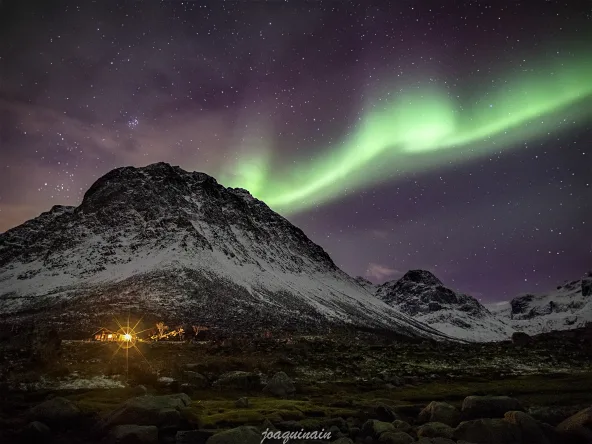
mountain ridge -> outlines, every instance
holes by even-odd
[[[428,270],[410,270],[400,279],[389,281],[375,287],[375,295],[384,302],[406,314],[437,329],[445,334],[465,340],[478,341],[496,341],[508,339],[514,331],[512,327],[492,313],[472,296],[454,291],[444,286],[441,280]]]
[[[583,327],[592,322],[592,271],[588,271],[582,278],[564,282],[553,290],[538,294],[530,293],[521,294],[511,300],[487,305],[489,309],[498,316],[508,322],[516,329],[531,334],[538,334],[558,330],[569,330]]]
[[[256,328],[326,329],[326,324],[390,329],[408,337],[443,338],[437,331],[397,311],[375,298],[352,278],[338,268],[327,253],[287,220],[242,189],[224,187],[206,173],[188,172],[164,162],[139,168],[122,166],[100,177],[87,191],[78,207],[57,206],[35,218],[0,235],[0,313],[6,317],[34,317],[51,311],[57,323],[91,325],[130,309],[138,316],[168,317],[171,322],[192,321],[219,325],[248,332]]]

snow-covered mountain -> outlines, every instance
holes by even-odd
[[[319,329],[344,324],[388,329],[411,337],[442,337],[438,332],[374,298],[366,289],[337,267],[325,251],[307,238],[303,232],[242,189],[226,188],[204,173],[188,172],[163,162],[141,168],[127,167],[115,169],[96,181],[87,192],[79,207],[55,206],[48,212],[0,235],[0,316],[12,319],[42,319],[47,322],[93,326],[130,312],[171,322],[198,322],[233,331],[252,332],[259,328]]]
[[[571,281],[566,281],[555,289],[546,293],[538,295],[530,294],[523,294],[509,301],[488,305],[489,310],[496,314],[517,330],[532,334],[544,333],[554,330],[567,330],[581,327],[592,321],[592,272],[588,272],[582,279]]]
[[[421,270],[410,270],[400,279],[387,282],[377,287],[375,293],[377,297],[389,305],[448,335],[466,340],[483,342],[509,339],[514,331],[510,325],[499,317],[492,313],[474,298],[468,295],[457,293],[443,286],[442,282],[429,271]]]
[[[367,279],[361,276],[358,276],[353,279],[357,282],[357,283],[368,291],[373,294],[376,292],[377,287],[378,286],[373,283]]]

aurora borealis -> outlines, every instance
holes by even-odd
[[[282,213],[295,213],[326,201],[339,198],[343,187],[341,181],[356,189],[367,187],[380,181],[392,179],[390,165],[403,174],[437,167],[448,162],[460,162],[515,146],[519,142],[527,142],[553,131],[560,131],[578,123],[586,124],[592,116],[592,51],[589,57],[581,56],[573,66],[559,65],[554,71],[540,72],[517,80],[503,81],[504,87],[501,92],[494,91],[478,102],[476,107],[452,100],[444,91],[424,89],[413,94],[403,92],[392,94],[393,100],[384,100],[380,110],[371,112],[364,116],[353,135],[339,144],[337,149],[320,149],[320,158],[301,164],[291,165],[286,172],[272,174],[267,153],[260,154],[256,151],[249,151],[229,168],[230,175],[219,174],[223,183],[244,188]],[[381,170],[376,162],[388,164]],[[576,120],[566,123],[566,115]]]
[[[446,285],[487,300],[502,300],[522,292],[544,291],[567,279],[575,279],[592,267],[592,14],[583,2],[571,5],[530,1],[511,4],[403,2],[215,2],[43,3],[32,9],[15,0],[3,0],[0,7],[0,233],[58,204],[77,205],[94,180],[115,167],[163,161],[214,176],[222,185],[245,188],[297,225],[347,272],[381,282],[416,267],[432,270]]]

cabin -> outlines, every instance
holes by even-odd
[[[124,342],[129,341],[132,339],[130,335],[127,335],[121,332],[114,332],[109,330],[105,328],[101,328],[101,329],[94,333],[93,338],[95,341],[108,342]]]

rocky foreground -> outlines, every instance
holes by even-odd
[[[491,344],[464,344],[425,342],[412,343],[360,334],[216,342],[159,342],[119,351],[117,344],[60,340],[51,334],[30,342],[2,341],[2,401],[0,415],[0,442],[242,444],[266,442],[400,444],[417,442],[427,444],[473,443],[478,444],[547,444],[592,443],[592,342],[588,331],[583,330],[532,337],[518,336],[507,342]]]

